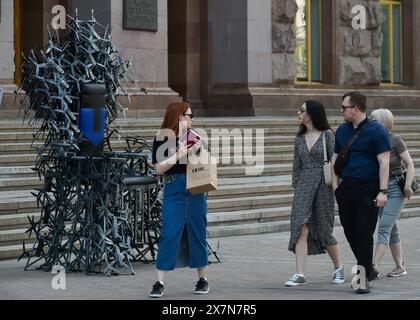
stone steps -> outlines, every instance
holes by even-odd
[[[227,188],[221,187],[220,190],[209,193],[208,202],[209,212],[220,212],[240,210],[247,210],[261,208],[271,205],[278,206],[274,208],[283,207],[284,204],[291,204],[293,197],[293,189],[287,183],[279,184],[273,188],[270,183],[263,187],[258,186],[243,186],[239,185],[235,187],[230,186]],[[12,197],[0,199],[0,216],[15,215],[24,214],[37,215],[38,210],[37,205],[36,198],[27,192],[25,197]],[[409,201],[406,201],[405,207],[409,208],[413,207],[420,206],[420,194],[416,193]]]
[[[33,233],[30,238],[28,233],[26,233],[27,229],[28,228],[24,228],[22,229],[16,229],[0,230],[0,242],[1,246],[6,246],[22,244],[23,240],[33,241],[35,239],[35,235]]]
[[[270,222],[252,223],[248,224],[234,225],[226,225],[215,227],[208,227],[208,236],[211,238],[215,237],[232,236],[236,236],[253,234],[270,233],[290,230],[290,221],[272,221]]]
[[[209,212],[222,212],[227,211],[248,210],[252,209],[272,207],[285,205],[290,204],[293,197],[291,194],[281,195],[283,194],[272,194],[268,195],[264,195],[240,197],[230,197],[228,202],[226,199],[208,199],[208,208]]]
[[[0,246],[0,260],[16,258],[20,257],[23,251],[22,243],[21,243],[17,245],[4,245]],[[28,241],[28,245],[25,247],[30,249],[31,245]]]
[[[293,144],[298,127],[295,117],[267,118],[248,118],[194,119],[196,127],[204,128],[210,133],[212,129],[225,128],[230,132],[235,128],[246,128],[250,129],[265,128],[264,142],[265,146],[264,153],[265,157],[264,172],[247,172],[255,175],[244,175],[250,166],[230,164],[219,165],[219,189],[208,194],[208,236],[213,237],[281,231],[288,230],[290,225],[289,220],[293,195],[291,184],[291,175],[293,155]],[[40,187],[42,183],[32,168],[36,159],[35,150],[31,148],[33,129],[28,129],[19,122],[10,122],[0,121],[0,259],[16,257],[22,253],[22,241],[29,235],[25,233],[29,225],[27,215],[39,217],[40,211],[37,207],[36,198],[31,195],[30,189]],[[397,117],[395,130],[403,136],[415,161],[415,166],[420,169],[420,143],[416,129],[420,124],[420,117]],[[121,120],[122,131],[126,134],[139,134],[150,142],[161,123],[161,119],[133,120],[134,119]],[[413,199],[407,202],[401,217],[420,216],[420,196],[416,195]],[[112,141],[113,150],[124,150],[125,142]],[[331,124],[335,127],[342,122],[342,118],[331,118]],[[232,140],[230,146],[232,155],[234,144]],[[30,238],[25,247],[30,248]],[[40,146],[39,140],[34,146]]]
[[[219,212],[208,212],[208,220],[209,226],[214,227],[222,226],[227,223],[230,225],[237,225],[248,221],[269,222],[274,220],[288,220],[291,210],[291,206],[289,206],[263,208],[244,210],[229,211]]]
[[[233,178],[239,175],[244,175],[247,173],[251,176],[275,176],[279,174],[290,174],[292,169],[292,165],[288,163],[283,164],[267,163],[263,167],[255,166],[231,165],[218,166],[218,178]],[[22,174],[14,176],[0,177],[0,191],[25,190],[40,189],[43,184],[43,180],[40,180],[37,174],[28,169],[23,177]]]
[[[286,205],[292,201],[292,190],[290,187],[290,180],[264,183],[252,183],[248,178],[236,179],[241,180],[247,179],[250,184],[244,187],[240,180],[237,184],[224,185],[222,184],[220,190],[210,193],[209,198],[209,225],[224,222],[229,222],[229,225],[233,224],[242,224],[246,220],[264,219],[275,217],[279,220],[281,215],[274,213],[278,211],[283,212],[283,216],[289,209]],[[28,214],[38,216],[36,212],[36,201],[30,196],[29,191],[25,194],[21,191],[21,198],[15,198],[19,201],[7,201],[7,195],[0,200],[0,211],[3,229],[5,225],[4,221],[9,221],[11,226],[22,226],[22,223],[27,223],[25,218]],[[406,209],[412,211],[406,213],[411,215],[417,214],[416,207],[420,206],[419,196],[416,196],[406,204]],[[258,216],[258,210],[267,210],[270,215],[266,215]],[[240,222],[238,223],[232,222],[234,215],[243,217],[235,220]],[[266,195],[268,189],[273,195]],[[29,213],[31,210],[35,213]]]
[[[229,199],[232,197],[242,196],[243,197],[248,197],[256,195],[274,193],[278,194],[283,193],[289,193],[294,192],[289,181],[275,181],[267,183],[263,183],[253,182],[250,178],[247,183],[236,185],[219,185],[218,190],[209,192],[209,199]]]
[[[27,228],[29,227],[29,223],[28,216],[32,218],[33,217],[35,218],[35,222],[40,216],[40,212],[35,212],[31,213],[10,214],[6,215],[0,215],[0,231],[4,230],[15,229],[23,228]]]
[[[33,134],[29,132],[0,132],[0,144],[13,144],[30,143],[34,140],[33,138]],[[126,131],[122,132],[120,145],[124,147],[126,146],[125,137],[130,136],[139,136],[147,140],[150,144],[153,140],[157,131],[154,129],[153,133],[147,136],[141,134],[141,132],[137,130],[133,130],[131,131]],[[291,130],[283,133],[281,132],[264,132],[264,137],[266,138],[275,137],[280,138],[280,141],[287,139],[287,141],[292,141],[296,135],[296,130]],[[38,137],[34,142],[38,144],[38,145],[44,141]],[[112,145],[116,145],[118,140],[115,136],[112,141]],[[255,131],[250,133],[254,139],[255,137]],[[242,135],[235,135],[241,137],[242,137],[246,134],[242,131]],[[210,133],[207,137],[211,137]],[[226,136],[225,134],[221,136]]]
[[[30,191],[24,190],[25,191],[0,192],[0,215],[19,214],[38,211],[36,197],[32,196]]]
[[[7,156],[0,155],[0,167],[11,167],[20,166],[18,167],[27,166],[29,167],[34,165],[36,161],[37,156],[33,154],[17,154],[13,155],[5,155]],[[292,152],[287,154],[266,154],[262,155],[258,158],[260,163],[281,163],[288,162],[292,161],[293,157]],[[220,166],[234,165],[234,155],[232,150],[230,155],[225,156],[222,152],[219,158],[219,162]],[[255,155],[255,149],[253,152],[246,156],[250,158],[249,161],[254,161]],[[243,153],[238,155],[238,160],[242,162],[244,157]]]
[[[219,158],[219,167],[221,168],[234,166],[247,167],[256,163],[261,164],[265,163],[266,165],[285,164],[291,164],[293,160],[293,153],[273,154],[265,154],[257,157],[255,154],[255,149],[253,152],[248,155],[250,164],[242,164],[244,163],[235,164],[234,154],[231,151],[231,155],[224,156],[223,152]],[[2,169],[5,168],[26,167],[29,169],[21,169],[20,173],[29,174],[36,161],[37,156],[33,154],[20,154],[18,155],[5,155],[7,156],[0,155],[0,171],[8,172],[8,174],[13,175],[13,170]],[[409,149],[410,153],[415,166],[417,168],[420,164],[420,156],[418,151]],[[245,162],[245,157],[243,153],[238,156],[238,160],[241,162]],[[6,172],[4,176],[8,176]]]
[[[20,143],[0,143],[0,155],[18,155],[22,154],[35,153],[37,147],[41,147],[43,145],[40,143],[34,143],[31,149],[31,142],[22,142]],[[265,145],[265,154],[276,153],[281,153],[286,152],[293,153],[293,144],[292,143],[285,145]],[[121,151],[125,149],[126,145],[115,141],[111,145],[112,149],[116,151]],[[252,149],[247,147],[242,147],[244,152],[250,149],[255,151],[255,146],[254,145]],[[221,150],[228,148],[221,145],[219,148]],[[233,153],[233,148],[234,144],[232,142],[230,149]],[[147,140],[151,143],[153,140]]]
[[[282,216],[281,213],[277,215],[274,211],[271,216],[267,219],[265,218],[259,219],[259,215],[253,211],[251,212],[238,212],[237,214],[230,215],[226,217],[226,221],[230,221],[228,225],[224,225],[222,221],[220,225],[209,225],[208,230],[208,236],[213,237],[236,236],[250,234],[265,233],[286,231],[290,231],[290,222],[287,216]],[[416,208],[404,208],[401,215],[401,218],[417,217],[420,216],[420,210],[417,206]],[[228,220],[228,218],[232,219],[240,216],[244,217],[244,219],[240,221],[234,221]],[[335,222],[336,226],[341,225],[336,211]],[[256,219],[261,222],[255,223],[255,220],[250,220],[251,216]],[[265,211],[262,215],[266,214],[270,215],[271,214]],[[216,217],[220,220],[220,214]],[[210,213],[208,217],[212,217]],[[247,222],[252,221],[251,224]]]
[[[21,166],[10,166],[4,167],[6,166],[0,166],[0,178],[11,178],[16,177],[16,178],[20,177],[24,177],[33,176],[33,177],[38,176],[36,171],[33,170],[34,166],[34,163],[33,165]]]
[[[32,140],[22,140],[17,142],[6,139],[1,141],[2,137],[0,133],[0,155],[5,156],[27,154],[36,154],[36,149],[30,147]],[[282,148],[278,150],[288,150],[289,152],[293,152],[293,147],[295,136],[296,135],[291,134],[287,135],[274,135],[264,136],[264,143],[265,147]],[[420,148],[420,143],[417,133],[402,133],[401,135],[407,146],[411,149],[416,149]],[[112,141],[111,144],[112,149],[116,151],[121,151],[126,149],[126,145],[125,141],[120,142]],[[220,149],[228,147],[229,145],[225,146],[220,143],[219,148]],[[234,141],[232,140],[230,144],[230,148],[233,149]],[[153,141],[152,139],[145,139],[151,145]],[[255,150],[255,139],[252,139],[253,147]],[[41,143],[37,142],[34,145],[39,147]],[[242,148],[246,148],[243,145],[242,143]]]
[[[297,108],[291,116],[270,116],[248,117],[198,117],[194,118],[194,126],[197,127],[249,127],[275,127],[279,125],[286,126],[288,125],[293,126],[297,126]],[[119,118],[118,121],[120,127],[141,128],[159,128],[162,122],[163,118],[153,118],[149,117],[144,119],[136,118]],[[0,120],[1,125],[0,130],[14,129],[20,127],[25,129],[32,130],[39,128],[37,124],[29,126],[27,121],[23,124],[23,116],[20,120],[12,119],[6,121]],[[419,119],[418,112],[416,116],[399,116],[395,117],[395,125],[403,124],[406,125],[416,125]],[[343,122],[343,118],[340,116],[333,116],[328,119],[332,127],[336,127]],[[413,111],[418,111],[417,109]]]
[[[270,204],[281,205],[290,202],[292,198],[291,188],[286,185],[283,187],[273,187],[269,186],[261,187],[254,187],[250,186],[246,188],[239,186],[230,189],[225,189],[225,193],[213,194],[209,194],[208,203],[209,212],[216,212],[258,208],[264,207]],[[38,210],[35,197],[27,196],[29,197],[17,199],[17,198],[4,199],[0,201],[0,217],[7,219],[5,216],[14,215],[29,215],[37,214]],[[269,189],[270,195],[266,195]],[[244,189],[244,193],[240,192]],[[216,192],[221,192],[220,190]]]
[[[291,205],[293,198],[293,193],[282,193],[274,194],[267,195],[261,195],[242,197],[230,197],[228,202],[226,199],[213,199],[209,198],[208,202],[208,206],[209,212],[225,212],[243,210],[249,210],[261,208],[278,208],[286,206]],[[405,208],[414,208],[420,206],[420,195],[415,195],[411,199],[405,203]]]
[[[227,236],[251,234],[266,233],[284,231],[290,230],[290,222],[287,217],[290,211],[290,207],[285,207],[280,209],[271,208],[243,211],[213,214],[212,212],[208,214],[209,227],[207,232],[210,238]],[[25,228],[18,228],[8,231],[0,230],[0,259],[6,259],[15,258],[21,255],[22,251],[22,243],[25,239],[26,249],[31,248],[32,244],[33,238],[29,238]],[[404,208],[401,215],[401,218],[417,217],[420,216],[420,207]],[[339,220],[336,215],[336,224],[339,224]]]

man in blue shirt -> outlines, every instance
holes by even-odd
[[[369,120],[366,113],[367,108],[365,96],[358,92],[351,92],[343,96],[342,103],[342,114],[346,122],[337,129],[335,148],[332,163],[334,164],[338,156],[356,133],[358,129],[363,128],[350,149],[348,159],[339,176],[333,175],[333,189],[338,203],[340,220],[346,237],[359,265],[364,267],[366,276],[369,281],[374,279],[379,273],[372,268],[373,250],[373,236],[376,226],[379,207],[384,207],[387,201],[387,189],[389,169],[389,160],[391,147],[388,134],[385,128],[377,122]],[[366,286],[360,286],[355,293],[370,293],[369,285],[366,280]]]

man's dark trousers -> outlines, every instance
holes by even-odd
[[[335,193],[339,209],[340,220],[344,230],[345,235],[357,260],[357,264],[362,265],[365,269],[368,278],[372,270],[373,248],[373,236],[376,227],[378,215],[378,209],[374,201],[379,193],[379,181],[367,181],[348,179],[340,184]]]

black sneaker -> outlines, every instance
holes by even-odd
[[[377,266],[373,264],[372,267],[370,274],[368,276],[368,281],[372,281],[378,279],[379,277],[379,270]]]
[[[205,278],[200,278],[197,282],[195,290],[195,294],[207,294],[209,292],[209,288],[207,280],[203,279]]]
[[[158,281],[153,285],[152,290],[149,295],[149,297],[154,298],[161,298],[163,296],[164,286]]]
[[[333,280],[332,282],[336,284],[341,284],[345,282],[344,269],[344,267],[340,267],[336,269],[335,269],[333,273]]]
[[[370,287],[368,283],[366,283],[366,287],[364,288],[360,288],[356,289],[356,294],[369,294],[371,292]]]

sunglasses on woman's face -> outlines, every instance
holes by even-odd
[[[187,113],[182,114],[185,116],[189,116],[191,120],[195,117],[194,116],[193,113],[188,113],[190,114]]]

